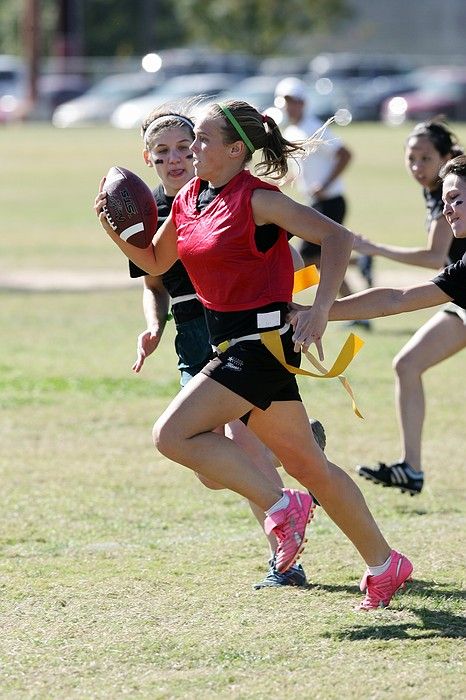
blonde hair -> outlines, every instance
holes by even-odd
[[[243,167],[251,161],[253,153],[250,148],[248,142],[257,150],[262,150],[262,159],[255,165],[256,175],[269,177],[278,180],[284,177],[288,171],[288,158],[301,158],[315,150],[322,141],[321,135],[328,122],[312,136],[302,141],[291,142],[285,139],[274,119],[268,115],[263,115],[251,105],[243,101],[237,100],[227,100],[221,104],[213,103],[207,109],[207,114],[212,118],[221,120],[224,144],[229,144],[242,139],[246,146]],[[226,107],[233,117],[233,122],[226,115],[222,107]],[[240,132],[234,125],[235,120],[240,127]],[[247,136],[245,142],[241,131]]]

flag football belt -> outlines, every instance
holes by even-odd
[[[318,373],[306,370],[287,364],[280,336],[288,331],[290,324],[285,324],[282,328],[269,331],[260,332],[234,339],[224,341],[213,349],[221,353],[241,341],[254,340],[260,340],[269,351],[290,373],[314,378],[329,379],[337,377],[351,398],[353,411],[359,418],[363,418],[356,404],[354,394],[350,384],[343,373],[352,361],[364,344],[363,340],[354,333],[350,333],[331,368],[327,370],[309,351],[303,349],[303,353],[310,363],[317,369]],[[295,271],[293,293],[297,293],[319,282],[319,274],[315,264]]]
[[[261,340],[264,333],[259,332],[251,334],[228,340],[222,341],[219,345],[211,347],[217,352],[222,353],[226,351],[226,350],[240,342],[246,341]],[[283,327],[271,332],[277,334],[281,346],[280,336],[287,332],[290,328],[290,324],[286,323]]]
[[[196,299],[198,298],[196,294],[194,293],[189,293],[191,294],[182,295],[172,298],[171,303],[172,306],[177,304]]]

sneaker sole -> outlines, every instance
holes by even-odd
[[[412,496],[420,495],[422,488],[419,490],[412,490],[405,486],[396,484],[388,484],[380,480],[375,477],[368,475],[363,472],[357,471],[358,475],[367,480],[378,485],[380,484],[385,488],[397,488],[403,493],[408,493]]]

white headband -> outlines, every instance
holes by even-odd
[[[187,125],[192,132],[194,126],[193,122],[188,118],[178,114],[174,113],[168,113],[160,116],[154,119],[149,125],[146,130],[144,134],[144,142],[147,146],[147,140],[149,136],[154,130],[156,126],[160,124],[163,120],[167,120],[171,117],[173,117]]]

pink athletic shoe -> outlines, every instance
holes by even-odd
[[[272,532],[277,538],[278,544],[275,556],[275,569],[281,573],[285,572],[293,565],[304,548],[306,540],[304,537],[307,524],[311,521],[315,507],[314,501],[309,493],[290,489],[283,489],[283,494],[289,496],[289,502],[288,506],[272,514],[265,519],[264,528],[267,535]]]
[[[406,588],[406,583],[411,581],[411,574],[413,570],[413,565],[404,555],[392,550],[391,553],[391,561],[387,571],[377,576],[371,576],[367,569],[360,583],[360,590],[367,593],[364,600],[358,607],[359,610],[368,610],[387,607],[393,597],[399,589]]]

